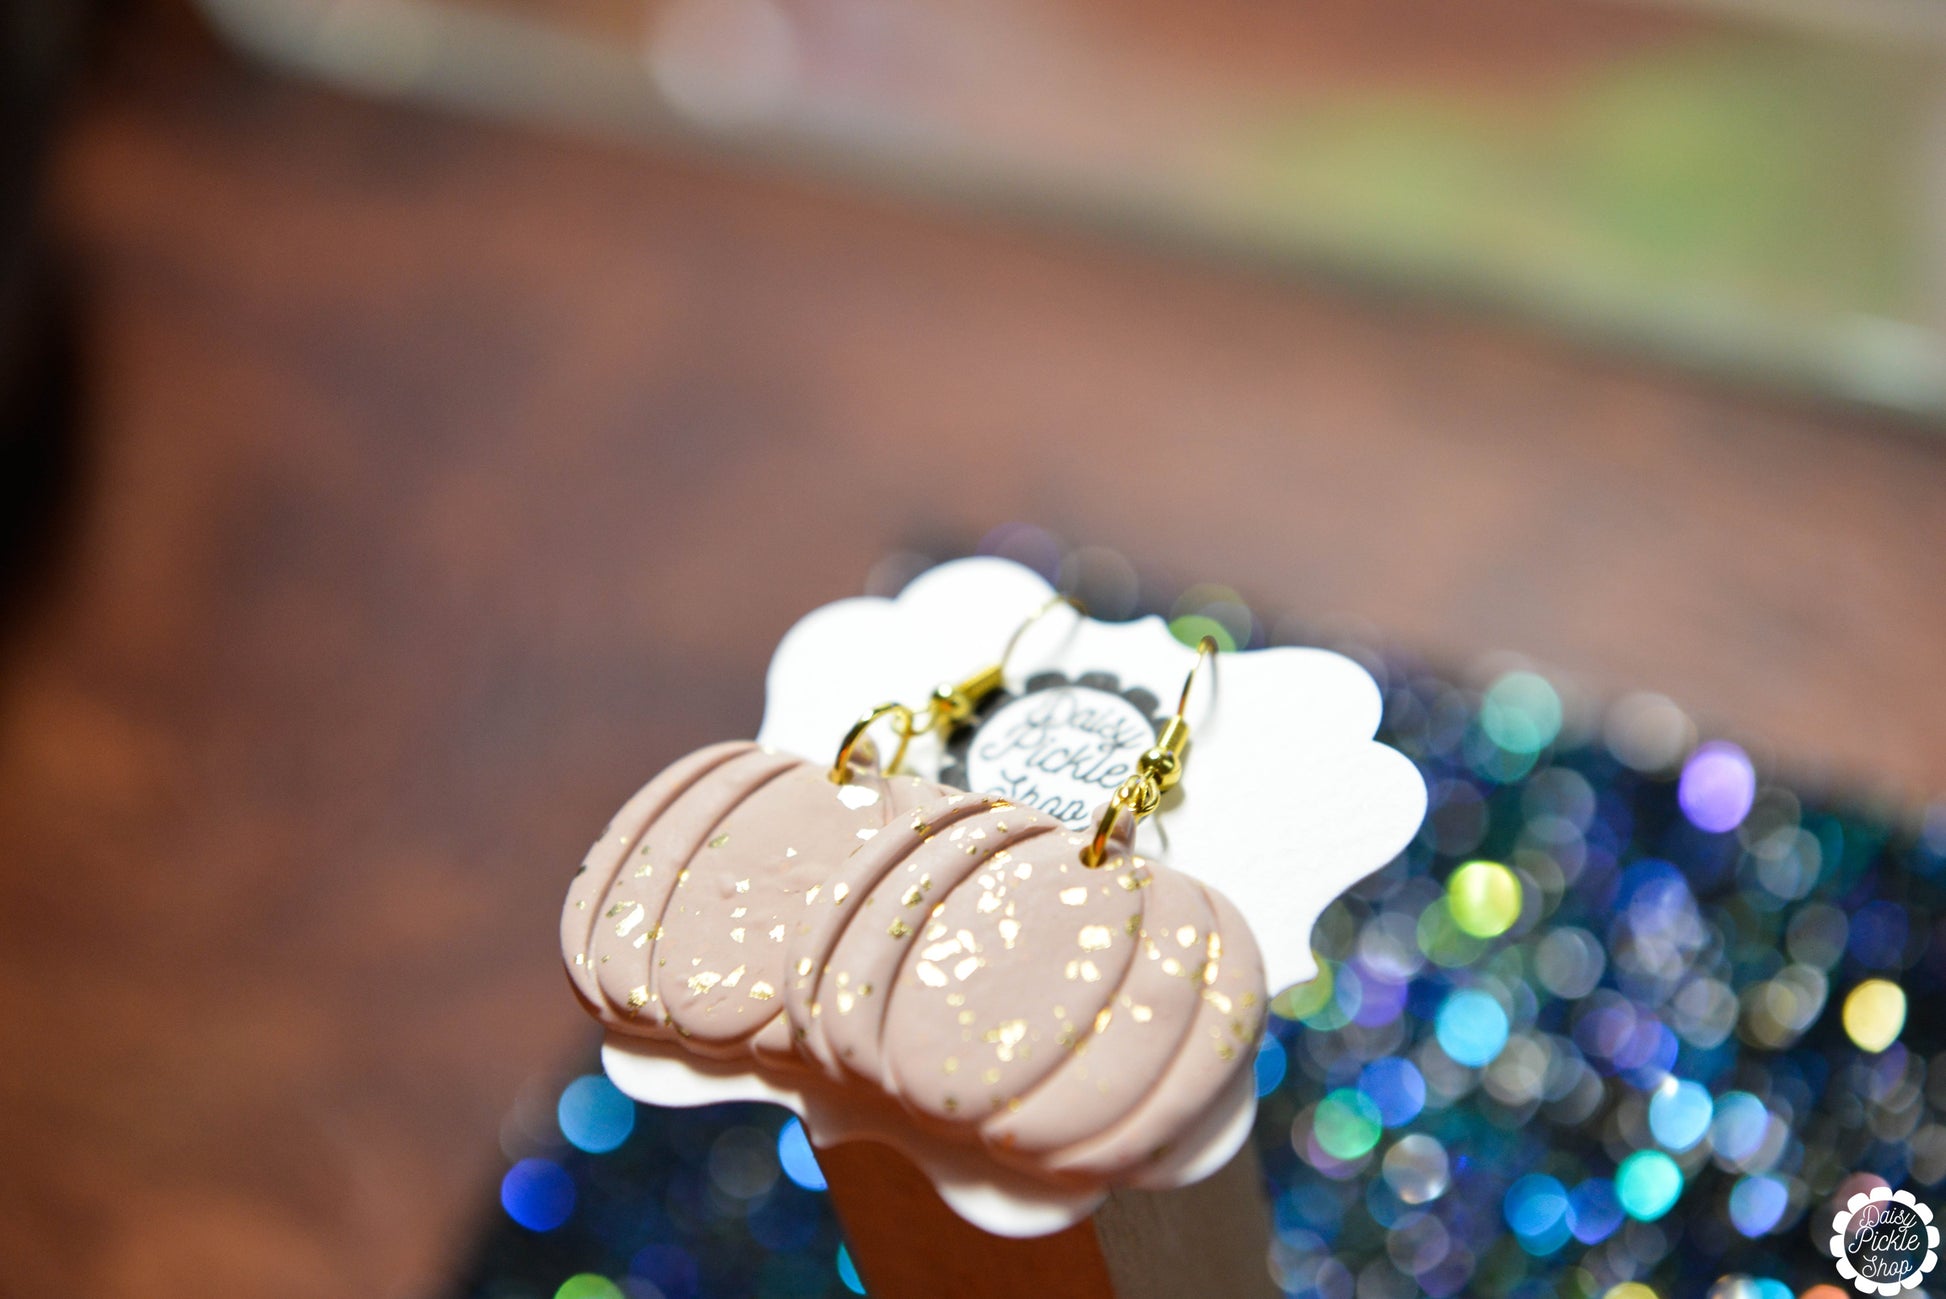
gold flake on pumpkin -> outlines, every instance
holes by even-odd
[[[1000,1024],[986,1033],[983,1040],[995,1045],[997,1058],[1004,1062],[1012,1062],[1026,1036],[1027,1028],[1025,1020],[1015,1019]],[[1023,1059],[1026,1052],[1021,1051]]]

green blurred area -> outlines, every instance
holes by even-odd
[[[1513,91],[1503,96],[1385,90],[1316,94],[1292,101],[1286,121],[1246,133],[1232,168],[1231,212],[1286,240],[1484,290],[1543,298],[1554,314],[1609,322],[1619,314],[1648,334],[1681,339],[1685,320],[1719,334],[1701,345],[1722,348],[1820,355],[1860,394],[1919,409],[1936,405],[1943,392],[1937,297],[1922,186],[1940,77],[1931,51],[1889,57],[1884,49],[1745,39],[1660,49],[1593,68],[1542,93]]]

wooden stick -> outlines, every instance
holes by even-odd
[[[923,1175],[905,1157],[878,1143],[853,1142],[817,1151],[859,1275],[874,1299],[1015,1299],[1022,1295],[1058,1295],[1065,1299],[1168,1299],[1193,1293],[1255,1299],[1277,1295],[1268,1272],[1269,1221],[1256,1152],[1248,1142],[1222,1170],[1202,1183],[1168,1192],[1116,1190],[1091,1218],[1050,1236],[1025,1239],[999,1238],[970,1225],[946,1206]]]

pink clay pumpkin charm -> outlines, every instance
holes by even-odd
[[[563,954],[577,995],[612,1031],[676,1044],[699,1055],[878,1089],[922,1127],[982,1145],[995,1160],[1051,1180],[1111,1184],[1138,1176],[1209,1112],[1252,1061],[1267,997],[1262,962],[1246,923],[1224,896],[1188,876],[1126,852],[1130,818],[1110,813],[1093,840],[1035,812],[919,779],[855,768],[841,785],[823,768],[745,742],[707,747],[672,764],[625,805],[588,855],[570,888],[562,919]]]

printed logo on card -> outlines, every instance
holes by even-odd
[[[941,771],[942,781],[979,793],[996,795],[1045,813],[1076,829],[1090,828],[1093,817],[1119,784],[1135,773],[1137,758],[1156,741],[1158,700],[1144,689],[1123,690],[1113,674],[1089,673],[1075,679],[1049,673],[1030,678],[1022,695],[1002,695],[974,725],[950,743]]]
[[[1934,1223],[1932,1210],[1906,1190],[1893,1191],[1884,1185],[1853,1195],[1835,1217],[1829,1249],[1837,1261],[1837,1271],[1863,1294],[1893,1295],[1916,1289],[1938,1263],[1939,1229]]]

